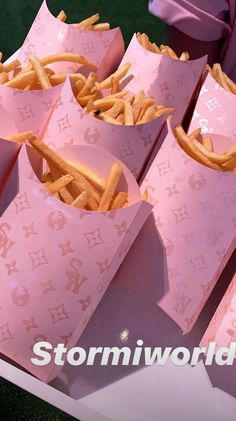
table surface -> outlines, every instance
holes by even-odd
[[[68,16],[68,22],[74,22],[79,21],[99,11],[101,17],[101,21],[107,21],[111,23],[112,27],[120,26],[127,46],[134,32],[146,32],[150,37],[154,41],[158,44],[162,43],[164,39],[164,24],[148,12],[148,0],[140,0],[136,2],[134,8],[134,2],[124,2],[124,0],[86,0],[86,8],[82,8],[82,2],[71,0],[48,0],[48,6],[52,13],[56,15],[61,9],[65,10]],[[46,404],[3,379],[0,379],[0,405],[1,409],[0,413],[1,419],[13,419],[22,421],[30,419],[32,421],[57,421],[72,420],[72,418],[65,414]],[[18,49],[21,45],[41,4],[41,0],[13,0],[10,2],[7,0],[1,0],[0,23],[0,33],[1,45],[0,49],[3,53],[4,61]]]

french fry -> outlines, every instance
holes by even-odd
[[[77,98],[78,98],[89,95],[91,90],[94,86],[97,79],[97,75],[95,73],[91,72],[88,77],[85,83],[85,84],[79,93]]]
[[[119,80],[119,81],[125,77],[127,73],[131,66],[131,63],[126,63],[110,76],[106,79],[99,83],[101,89],[111,88],[111,82],[114,77]]]
[[[9,63],[5,64],[0,63],[0,72],[4,72],[8,73],[15,70],[16,69],[20,67],[21,63],[16,59]]]
[[[226,163],[229,158],[229,157],[222,154],[219,154],[215,152],[210,151],[202,144],[195,139],[193,139],[193,145],[197,147],[209,160],[216,164],[222,165],[222,164]]]
[[[112,117],[111,117],[105,113],[103,113],[105,112],[101,113],[96,117],[99,119],[107,123],[112,124],[118,125],[122,125],[119,120]]]
[[[155,104],[157,102],[152,98],[146,98],[143,103],[142,106],[138,119],[138,121],[142,120],[143,117],[147,109]]]
[[[206,136],[202,138],[202,143],[203,145],[208,151],[213,152],[214,152],[213,142],[212,141],[211,137],[207,136]]]
[[[144,124],[154,119],[155,118],[156,108],[153,106],[149,106],[151,107],[148,107],[143,115],[142,119],[138,120],[137,124]]]
[[[49,78],[41,62],[36,56],[32,56],[29,60],[36,74],[41,85],[42,89],[50,89],[52,86],[50,82]]]
[[[82,175],[96,188],[102,191],[104,191],[106,186],[106,180],[96,174],[85,166],[78,162],[70,161],[71,160],[67,161],[69,165],[73,167]]]
[[[110,30],[110,24],[107,22],[103,22],[105,23],[100,23],[89,27],[89,30],[96,31],[106,31]]]
[[[116,163],[112,166],[106,185],[106,187],[102,196],[98,207],[98,211],[108,211],[113,200],[115,193],[117,187],[122,175],[123,170],[122,169],[121,165],[117,163]]]
[[[107,116],[111,117],[115,119],[116,119],[119,114],[124,111],[125,106],[125,102],[121,99],[120,99],[118,100],[117,100],[111,109],[105,112]]]
[[[195,130],[190,136],[191,140],[196,139],[198,139],[201,134],[201,129],[199,128]]]
[[[8,138],[8,140],[17,142],[21,143],[25,141],[34,134],[30,131],[26,132],[24,132],[11,135]]]
[[[61,10],[57,17],[57,19],[61,21],[62,22],[66,22],[67,18],[67,16],[64,10]]]
[[[69,175],[71,174],[66,174],[55,181],[48,187],[48,191],[52,194],[54,194],[58,192],[65,187],[73,180],[73,176]]]
[[[148,194],[148,190],[146,189],[143,194],[142,197],[142,198],[144,201],[148,201],[148,196],[149,196]]]
[[[124,111],[124,121],[125,119],[124,124],[127,125],[134,125],[134,121],[133,110],[132,105],[130,103],[126,102],[125,104]]]
[[[236,84],[229,78],[227,74],[223,72],[223,76],[230,89],[230,91],[234,94],[236,94]]]
[[[236,155],[232,157],[229,160],[223,164],[223,167],[227,170],[232,172],[236,172]]]
[[[111,93],[114,94],[118,93],[120,90],[119,80],[115,77],[112,77],[111,82]]]
[[[169,47],[170,46],[165,45],[161,45],[160,47],[161,53],[168,56],[169,57],[174,59],[178,59],[178,57],[174,51],[174,50]]]
[[[78,196],[77,197],[72,203],[72,206],[77,207],[75,208],[85,209],[87,204],[88,199],[88,195],[86,191],[83,192]]]
[[[65,203],[71,205],[74,200],[73,196],[71,194],[68,190],[67,187],[60,189],[59,197],[60,196],[62,201]],[[55,181],[61,177],[61,175],[60,171],[57,170],[53,164],[54,163],[48,162],[48,166],[50,171],[50,175],[51,175],[53,181]]]
[[[80,190],[79,195],[83,191],[87,191],[88,195],[88,204],[91,210],[97,210],[97,204],[100,200],[101,196],[99,192],[80,174],[76,170],[75,168],[71,166],[53,150],[47,145],[35,136],[29,137],[29,142],[39,153],[48,163],[52,163],[55,168],[63,175],[67,174],[71,174],[74,179],[77,183],[77,185]]]
[[[116,119],[116,121],[120,124],[124,125],[125,123],[125,119],[124,114],[121,113],[121,115],[120,113]]]
[[[0,73],[0,84],[3,84],[9,81],[9,77],[8,73],[4,72]]]
[[[81,106],[82,108],[83,106],[83,108],[87,106],[89,101],[91,100],[95,100],[96,99],[96,95],[95,94],[93,95],[89,95],[81,97],[77,96],[77,100]]]
[[[221,170],[220,166],[214,163],[203,153],[199,149],[199,148],[194,145],[192,140],[186,134],[181,126],[177,126],[175,129],[175,134],[179,144],[182,148],[187,154],[198,162],[206,166],[216,170]]]
[[[94,101],[94,108],[98,110],[105,111],[109,110],[112,106],[113,107],[117,100],[118,99],[123,97],[124,96],[124,92],[119,92],[119,93],[107,96],[101,99]]]
[[[190,58],[189,53],[187,52],[183,52],[179,58],[180,61],[188,61]]]
[[[75,25],[78,29],[85,30],[89,28],[97,22],[100,18],[100,17],[99,13],[97,13],[91,16],[92,17],[87,18],[84,20],[76,24]]]
[[[122,208],[127,202],[128,198],[128,194],[125,192],[119,192],[114,199],[110,207],[110,210],[116,210]]]
[[[5,83],[4,82],[4,86],[10,87],[13,88],[22,89],[29,84],[33,83],[38,79],[34,70],[32,70],[24,73],[21,73],[12,79]]]
[[[232,156],[232,157],[236,155],[236,145],[234,145],[224,151],[223,154],[225,155]]]
[[[222,66],[218,63],[215,63],[213,67],[213,71],[217,80],[217,81],[224,89],[229,90],[230,90],[226,81],[225,80],[221,67]]]

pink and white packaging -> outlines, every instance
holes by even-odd
[[[149,200],[154,206],[153,212],[155,221],[146,223],[120,270],[119,283],[125,282],[127,288],[139,290],[151,300],[155,299],[158,305],[180,326],[184,333],[188,333],[194,325],[207,300],[236,245],[236,232],[234,219],[236,212],[236,179],[234,174],[217,172],[202,165],[192,159],[181,149],[172,133],[170,125],[168,125],[168,133],[141,186],[142,191],[148,190]],[[231,145],[232,141],[221,136],[213,135],[218,151]],[[137,255],[142,261],[143,271],[136,264]],[[156,267],[158,258],[160,270]],[[129,272],[129,277],[124,275]]]
[[[236,121],[235,117],[236,95],[235,95],[221,87],[213,78],[209,72],[200,91],[189,130],[192,131],[199,127],[201,128],[203,133],[217,133],[232,139],[236,142]]]
[[[16,89],[0,85],[0,95],[1,101],[5,108],[9,113],[14,122],[18,132],[28,131],[30,130],[39,135],[40,135],[48,121],[54,106],[60,94],[63,84],[61,84],[46,90],[26,90]]]
[[[124,42],[120,28],[116,28],[108,31],[96,31],[80,30],[72,25],[60,21],[52,15],[48,8],[46,1],[44,0],[28,34],[19,52],[18,58],[23,64],[27,63],[29,57],[33,54],[40,57],[47,56],[51,54],[68,52],[81,54],[96,65],[99,79],[104,78],[110,74],[117,68],[124,54]],[[78,70],[78,65],[71,63],[61,63],[53,67],[62,72],[71,73]],[[92,69],[84,68],[85,72]]]
[[[61,368],[52,363],[44,367],[37,367],[30,362],[34,355],[32,349],[35,342],[48,341],[54,346],[63,342],[69,349],[75,345],[109,284],[153,207],[150,204],[142,200],[137,183],[128,169],[124,165],[124,175],[119,188],[127,189],[131,206],[117,211],[102,213],[79,210],[63,203],[49,195],[41,183],[21,176],[21,166],[26,164],[26,155],[29,154],[33,169],[39,174],[41,170],[41,160],[33,150],[24,146],[21,150],[18,161],[19,169],[19,190],[17,196],[4,213],[1,219],[2,245],[0,256],[0,269],[2,276],[0,287],[0,352],[14,361],[42,380],[48,382],[57,375]],[[103,150],[84,146],[73,146],[60,149],[60,153],[68,159],[78,159],[106,177],[115,158]]]
[[[146,93],[157,100],[159,104],[174,107],[173,120],[173,124],[177,124],[181,123],[186,112],[191,103],[193,97],[200,84],[206,68],[207,60],[207,55],[197,60],[185,62],[148,51],[144,49],[137,39],[136,33],[134,35],[125,53],[120,66],[128,62],[132,64],[126,78],[130,92],[137,93],[140,89],[140,84]]]
[[[210,342],[216,342],[216,349],[223,347],[229,347],[232,342],[236,342],[236,319],[235,315],[236,309],[236,275],[235,275],[213,317],[201,341],[201,346],[208,346]],[[236,226],[236,219],[235,221],[235,228]]]
[[[54,148],[66,145],[91,145],[102,148],[113,154],[127,166],[136,178],[140,176],[150,156],[165,122],[165,117],[163,116],[145,124],[133,126],[122,126],[110,124],[102,121],[88,114],[80,105],[74,96],[69,78],[68,78],[63,87],[62,91],[49,122],[44,138],[44,141]]]

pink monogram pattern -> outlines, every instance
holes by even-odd
[[[64,340],[69,348],[74,346],[142,226],[152,209],[151,205],[141,200],[138,186],[128,169],[124,169],[124,183],[128,184],[132,205],[127,208],[113,212],[104,213],[80,211],[49,196],[45,197],[42,186],[37,182],[25,177],[21,172],[22,165],[30,167],[26,160],[26,148],[22,147],[19,157],[20,184],[18,194],[2,216],[0,228],[0,269],[2,276],[0,287],[0,351],[20,364],[44,381],[48,381],[58,373],[52,365],[40,370],[30,362],[33,344],[40,338],[47,338],[54,346]],[[71,146],[60,150],[70,159],[78,157],[91,166],[95,161],[100,163],[101,176],[107,175],[114,157],[102,150],[84,146]],[[31,172],[29,167],[25,173]]]
[[[184,161],[183,151],[178,145],[169,126],[169,132],[142,185],[142,190],[147,189],[152,192],[149,198],[154,206],[154,213],[158,230],[163,242],[167,246],[166,255],[168,278],[168,290],[159,303],[160,307],[168,313],[182,329],[186,334],[192,328],[236,245],[236,229],[234,223],[236,211],[236,186],[234,174],[222,174],[208,168],[190,159],[186,165]],[[226,139],[221,136],[216,136],[215,141],[223,147],[229,147],[232,143],[231,139]],[[173,149],[173,142],[177,143]],[[157,257],[153,256],[154,262]]]
[[[62,22],[55,18],[49,11],[46,1],[44,1],[20,50],[18,57],[23,63],[27,63],[29,57],[33,54],[43,57],[51,54],[68,52],[81,54],[94,63],[97,67],[99,79],[104,78],[117,68],[124,53],[124,41],[120,29],[116,28],[109,31],[100,32],[79,30],[72,25]],[[78,71],[78,65],[70,63],[53,64],[53,69],[61,72],[72,73]],[[83,71],[89,71],[85,67]]]
[[[48,125],[45,135],[45,142],[54,147],[69,145],[93,145],[97,147],[101,147],[113,154],[125,164],[137,178],[140,175],[145,163],[154,147],[159,134],[164,124],[164,118],[162,117],[148,123],[138,126],[116,126],[99,120],[86,113],[77,102],[73,95],[69,78],[68,78],[64,85],[62,91]]]
[[[201,81],[202,76],[205,71],[207,60],[206,56],[200,59],[187,62],[172,59],[162,55],[155,54],[144,49],[137,40],[135,33],[122,60],[121,65],[130,62],[132,65],[127,76],[127,81],[129,81],[129,90],[134,93],[140,90],[140,81],[142,81],[142,89],[157,100],[161,104],[168,106],[174,107],[173,124],[179,124],[182,120],[191,102],[193,96],[197,87]]]
[[[217,348],[228,347],[232,341],[236,341],[236,275],[235,275],[217,310],[210,323],[201,341],[201,346],[208,346],[209,342],[215,341],[217,345]]]
[[[212,77],[209,72],[201,90],[189,130],[192,131],[196,128],[200,127],[204,133],[217,133],[230,138],[236,141],[236,124],[234,111],[236,104],[236,96],[222,88]]]

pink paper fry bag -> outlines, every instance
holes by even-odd
[[[127,166],[136,178],[140,176],[145,165],[155,145],[159,135],[164,125],[165,117],[163,116],[147,123],[139,125],[129,126],[111,124],[100,120],[92,116],[81,107],[74,96],[69,78],[68,78],[65,83],[50,120],[45,133],[44,140],[53,147],[57,147],[67,145],[91,145],[102,148],[113,154]]]
[[[211,342],[216,342],[217,346],[216,350],[222,347],[229,347],[232,342],[236,342],[236,320],[235,316],[236,304],[236,275],[235,275],[217,310],[214,315],[201,341],[201,346],[205,347]]]
[[[230,138],[236,141],[236,122],[235,117],[236,97],[233,93],[229,92],[220,86],[213,78],[209,72],[200,92],[199,96],[189,130],[190,132],[200,127],[204,133],[217,133]]]
[[[141,186],[142,191],[148,190],[149,201],[154,205],[153,215],[155,219],[156,233],[146,223],[126,259],[119,272],[119,282],[124,283],[127,288],[138,290],[148,298],[155,301],[180,327],[184,333],[190,332],[236,245],[236,229],[235,225],[236,205],[236,178],[235,174],[217,172],[200,164],[188,156],[179,146],[169,125],[168,133]],[[228,147],[232,141],[221,136],[214,135],[214,142],[218,151]],[[135,262],[138,254],[141,260],[141,267]]]
[[[142,85],[142,89],[150,96],[155,98],[159,104],[174,107],[173,120],[173,124],[177,124],[181,123],[186,112],[191,103],[192,99],[205,71],[207,62],[207,56],[196,60],[186,61],[186,62],[148,51],[141,46],[135,33],[125,53],[120,66],[128,62],[131,66],[126,79],[130,92],[137,93],[140,89],[140,84]]]
[[[19,175],[19,191],[14,200],[1,217],[1,228],[5,235],[5,249],[0,252],[0,269],[1,273],[0,292],[0,352],[19,364],[42,380],[47,382],[57,375],[61,368],[52,363],[43,367],[37,367],[30,362],[34,355],[32,350],[35,343],[42,340],[50,342],[54,347],[63,341],[69,349],[75,345],[109,284],[153,207],[146,202],[142,201],[137,183],[127,168],[123,166],[124,174],[119,187],[129,192],[130,206],[116,211],[103,213],[80,210],[68,205],[49,195],[42,184]],[[86,146],[72,146],[60,149],[61,155],[68,159],[78,160],[103,176],[106,177],[115,158],[104,151]],[[32,148],[27,149],[34,169],[41,170],[41,163],[37,155],[32,157]],[[19,155],[19,172],[26,161],[27,148],[23,147]]]
[[[33,54],[40,57],[47,56],[52,54],[69,52],[72,53],[78,53],[96,65],[98,78],[104,78],[117,68],[121,60],[124,53],[124,41],[120,29],[116,28],[108,31],[100,31],[78,30],[75,26],[62,22],[52,15],[48,8],[46,1],[43,2],[40,9],[19,52],[18,58],[23,64],[27,63],[29,57]],[[72,73],[78,70],[78,64],[65,62],[52,67],[61,72]],[[88,72],[92,68],[84,68],[84,72]]]
[[[0,215],[4,208],[4,201],[9,199],[5,197],[9,194],[5,189],[6,183],[12,169],[17,158],[18,153],[20,149],[20,145],[18,143],[6,140],[10,135],[17,133],[16,127],[11,117],[7,111],[0,105],[0,156],[1,160],[0,171]]]
[[[62,88],[62,84],[61,84],[46,90],[26,90],[16,89],[2,85],[0,85],[0,94],[2,103],[10,115],[15,124],[18,132],[31,131],[39,135],[42,131],[47,123],[54,106],[58,98]]]

